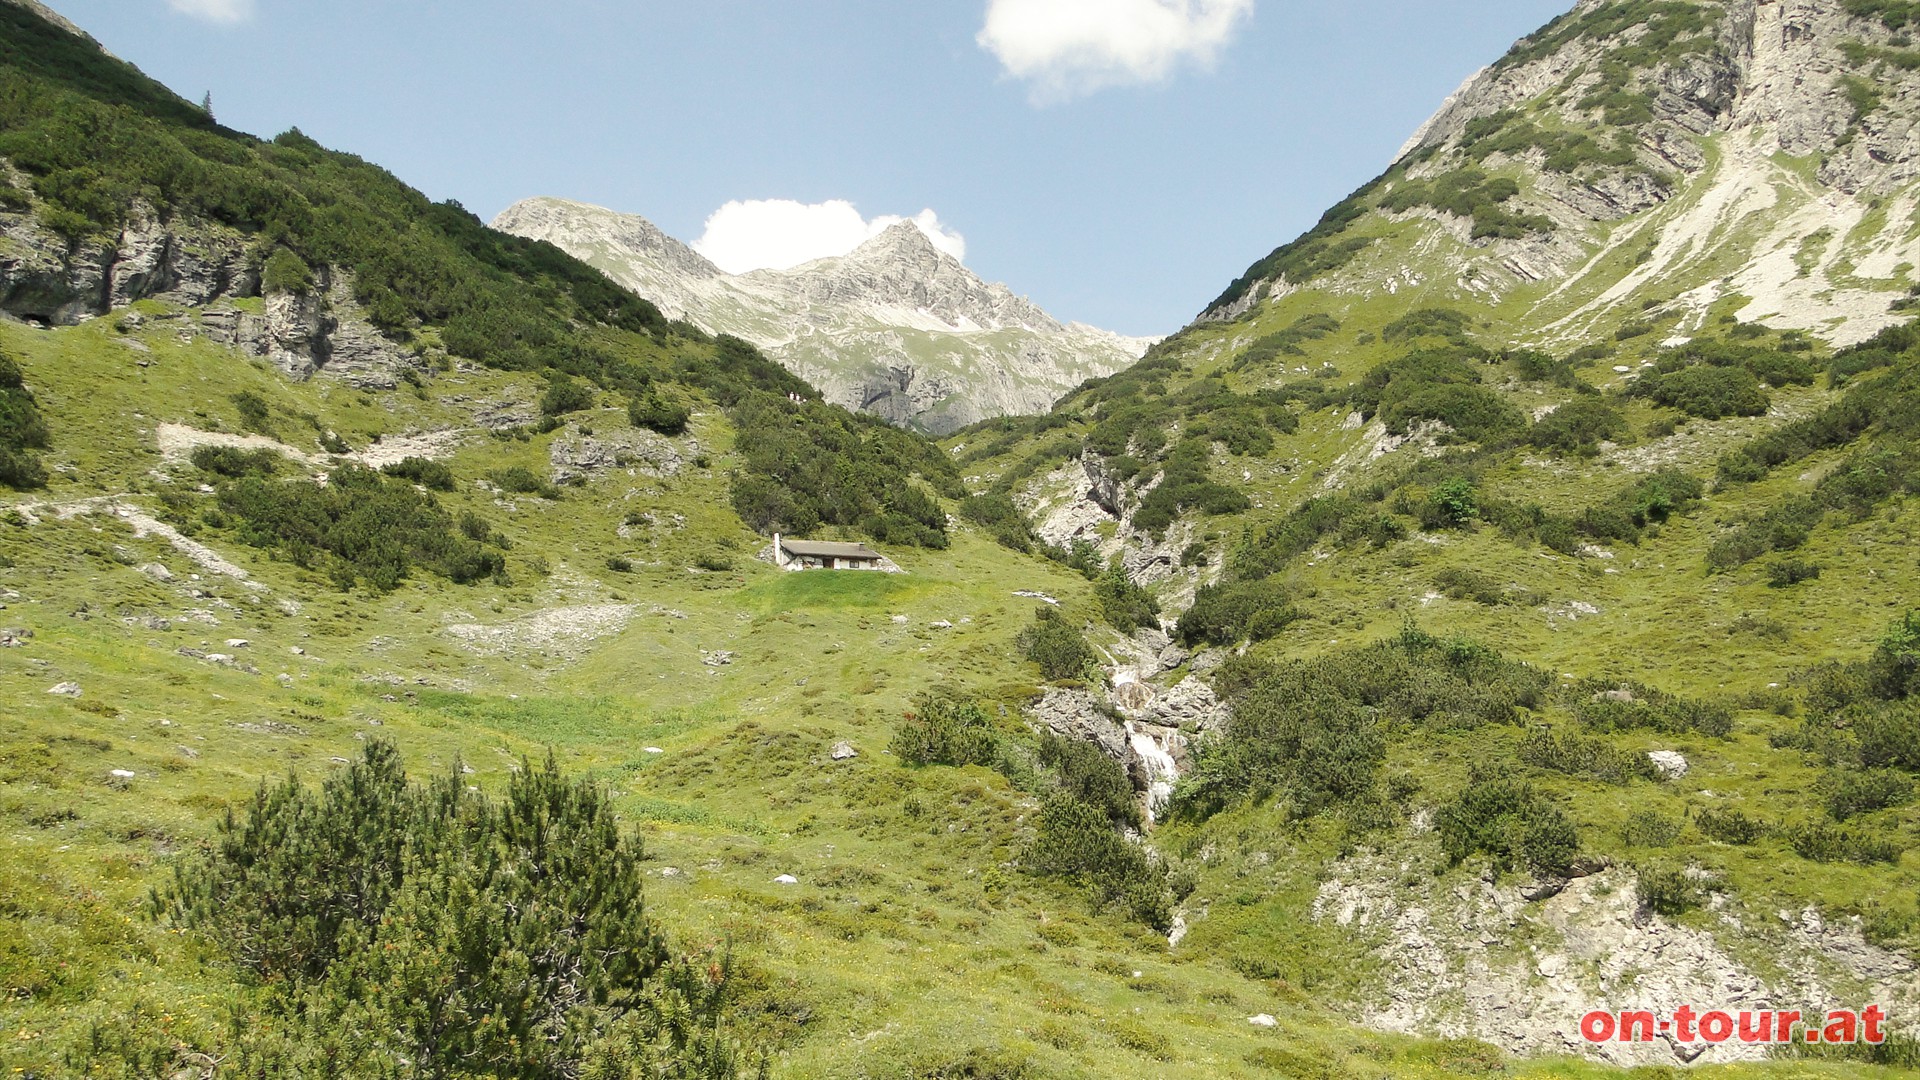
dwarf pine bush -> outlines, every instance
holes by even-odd
[[[296,1074],[312,1046],[327,1045],[335,1075],[482,1075],[531,1079],[575,1075],[729,1078],[738,1074],[738,1053],[720,1029],[730,964],[676,964],[643,904],[640,841],[620,830],[604,791],[563,776],[553,762],[520,768],[498,799],[471,790],[457,767],[430,783],[410,782],[394,745],[375,740],[360,758],[313,788],[293,778],[261,786],[242,814],[229,813],[208,851],[184,864],[151,901],[155,915],[202,934],[255,979],[274,1021],[248,1043],[249,1056],[283,1061]]]

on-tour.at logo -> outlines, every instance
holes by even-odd
[[[1734,1041],[1749,1044],[1884,1044],[1888,1016],[1884,1008],[1876,1004],[1859,1011],[1847,1010],[1807,1013],[1789,1010],[1704,1010],[1685,1004],[1665,1015],[1648,1010],[1611,1012],[1602,1010],[1588,1013],[1580,1022],[1580,1034],[1589,1044],[1651,1042],[1664,1037],[1683,1044],[1719,1044]]]

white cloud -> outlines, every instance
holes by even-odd
[[[1063,99],[1114,85],[1162,81],[1183,61],[1208,65],[1252,12],[1255,0],[988,0],[985,25],[975,40],[999,60],[1008,74],[1033,84],[1035,103]]]
[[[927,209],[910,218],[886,215],[867,220],[850,202],[838,199],[810,205],[791,200],[749,200],[728,202],[707,218],[702,237],[691,246],[727,273],[738,274],[757,269],[787,269],[815,259],[844,255],[901,221],[912,221],[939,250],[964,261],[965,238],[941,223],[933,210]]]
[[[216,24],[231,25],[246,21],[254,15],[254,0],[167,0],[169,7],[177,13]]]

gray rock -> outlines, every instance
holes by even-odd
[[[841,741],[832,748],[830,757],[835,761],[849,760],[858,757],[858,753],[851,743],[846,741]]]
[[[1125,679],[1116,681],[1110,693],[1111,702],[1124,712],[1130,715],[1144,712],[1154,701],[1154,693],[1151,686],[1137,679]]]
[[[631,469],[642,475],[654,477],[672,477],[690,467],[703,451],[697,440],[688,437],[670,438],[636,427],[590,436],[574,433],[557,437],[548,450],[555,484],[565,484],[577,479],[591,479],[617,469]]]
[[[1202,679],[1189,677],[1170,689],[1161,693],[1146,710],[1143,718],[1157,725],[1193,732],[1209,732],[1222,728],[1231,715],[1230,705],[1220,700],[1213,690]]]
[[[249,268],[246,239],[236,231],[204,221],[161,217],[147,203],[135,202],[122,232],[109,243],[92,241],[73,244],[44,228],[33,214],[0,213],[0,311],[57,325],[70,325],[143,298],[160,297],[191,306],[204,305],[224,297],[253,295],[258,289],[257,275]]]
[[[1683,754],[1673,751],[1650,751],[1648,756],[1660,778],[1666,780],[1678,780],[1688,775],[1690,771],[1690,763]]]
[[[0,648],[6,648],[21,647],[34,637],[33,631],[25,628],[7,628],[0,630]]]
[[[171,571],[165,566],[157,562],[151,562],[139,567],[139,571],[160,582],[170,582],[176,579]]]
[[[1038,723],[1060,736],[1093,743],[1109,756],[1123,764],[1131,761],[1132,755],[1126,730],[1120,722],[1101,710],[1099,699],[1089,691],[1049,687],[1034,709],[1034,716]]]
[[[75,682],[68,681],[57,684],[46,691],[50,694],[72,698],[78,698],[83,695],[81,687]]]

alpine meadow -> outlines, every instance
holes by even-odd
[[[228,128],[36,0],[0,0],[0,1006],[0,1077],[1040,1080],[1113,1077],[1474,1080],[1920,1077],[1920,323],[1920,5],[1899,0],[1583,0],[1470,78],[1371,181],[1236,277],[1183,329],[1153,341],[1064,321],[972,271],[913,219],[798,267],[729,273],[642,218],[533,192],[491,223],[294,128],[267,139]],[[1830,1010],[1885,1010],[1884,1039],[1592,1038],[1583,1017],[1796,1011],[1817,1034]]]

